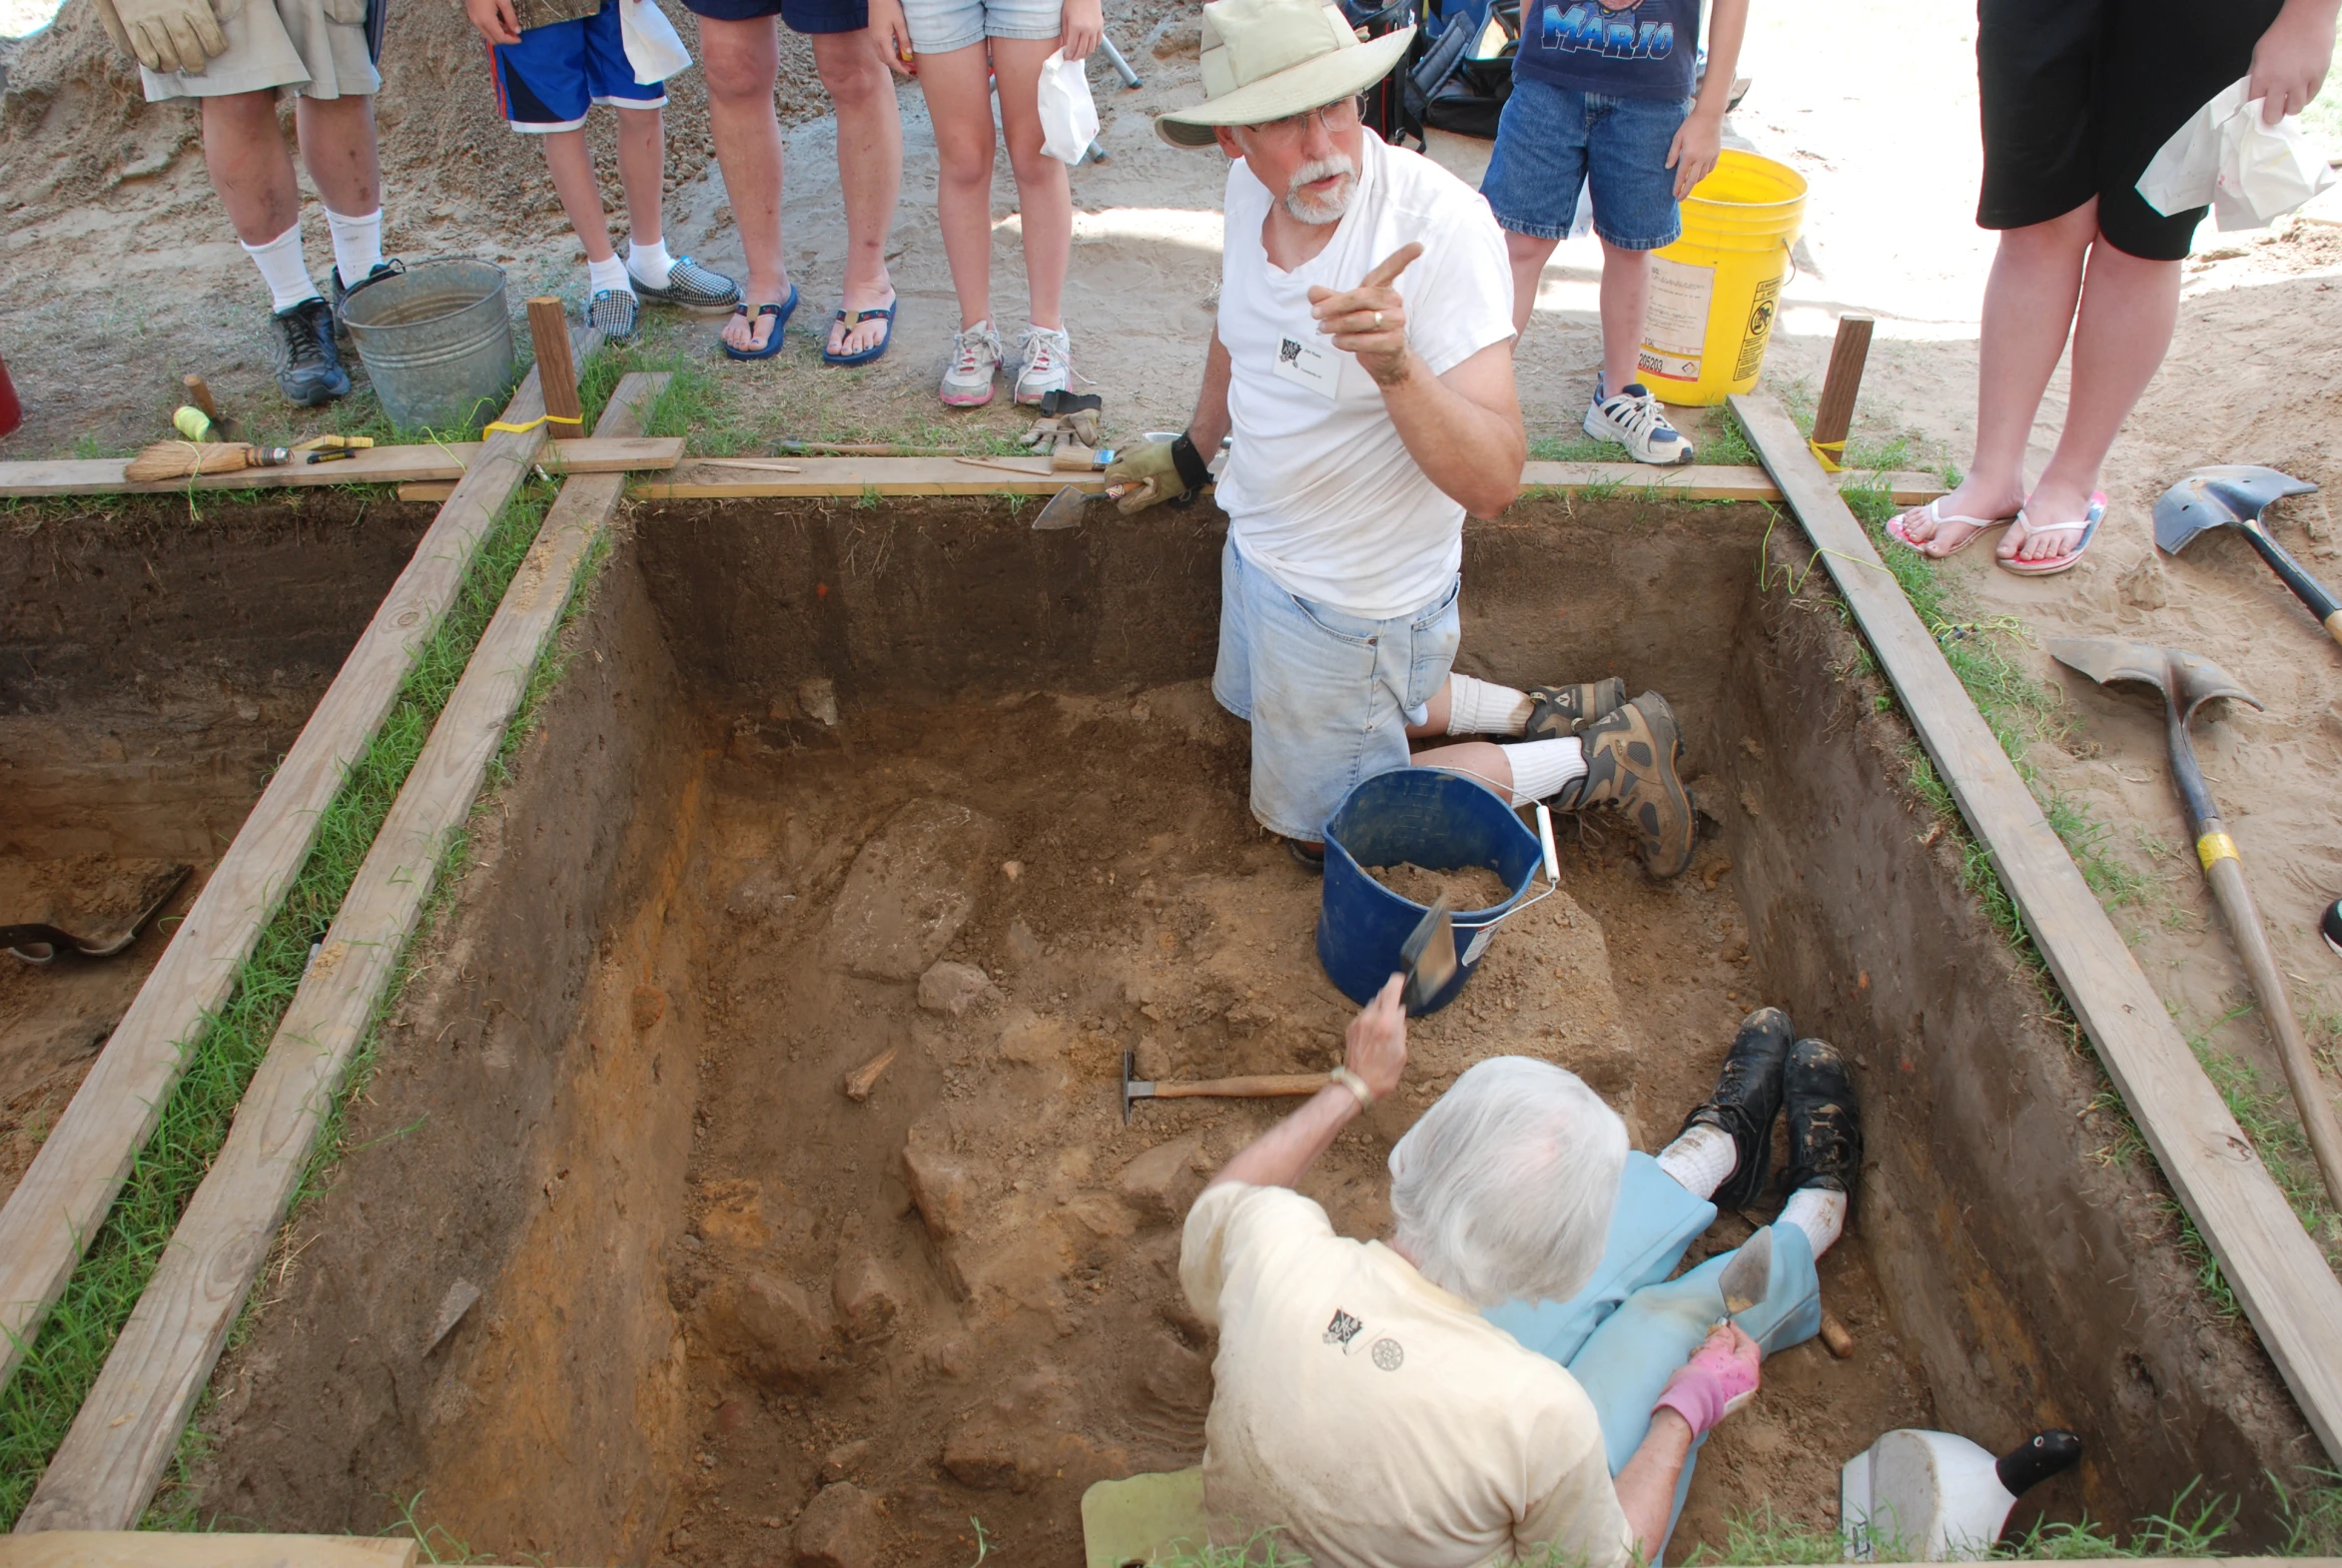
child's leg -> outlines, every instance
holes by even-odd
[[[1028,319],[1033,325],[1053,330],[1063,329],[1062,302],[1071,249],[1072,208],[1068,165],[1042,151],[1045,138],[1038,111],[1038,82],[1042,65],[1058,46],[1056,39],[992,38],[993,66],[999,89],[1003,130],[1018,185],[1030,306]]]
[[[663,110],[615,108],[618,124],[617,155],[621,184],[627,206],[632,246],[646,250],[657,249],[663,242],[661,203],[664,171]]]
[[[939,159],[938,222],[960,309],[963,329],[990,320],[989,289],[992,184],[996,138],[992,122],[990,73],[985,44],[977,43],[939,54],[921,54],[918,78],[928,103]]]
[[[1604,240],[1602,244],[1603,265],[1598,298],[1603,345],[1603,390],[1609,394],[1640,381],[1639,361],[1649,297],[1652,268],[1650,251],[1621,249]]]
[[[1543,238],[1507,230],[1505,236],[1508,260],[1513,280],[1513,320],[1516,352],[1533,310],[1543,267],[1560,242],[1556,239]]]
[[[557,195],[590,263],[608,262],[615,257],[585,134],[581,128],[547,133],[542,136],[546,158]]]

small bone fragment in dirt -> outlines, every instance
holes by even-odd
[[[806,716],[825,727],[834,727],[840,722],[834,683],[827,677],[817,677],[801,682],[797,689],[798,705]]]
[[[1855,1352],[1854,1338],[1843,1322],[1826,1310],[1821,1313],[1820,1326],[1820,1337],[1831,1355],[1838,1359],[1849,1359]]]
[[[1122,1174],[1121,1188],[1126,1198],[1149,1220],[1160,1223],[1176,1222],[1202,1184],[1192,1168],[1201,1152],[1201,1136],[1192,1134],[1160,1145],[1135,1158]]]
[[[467,1279],[458,1278],[452,1282],[443,1299],[423,1349],[426,1356],[447,1338],[481,1296],[481,1288]]]
[[[867,1101],[881,1078],[899,1054],[900,1046],[890,1046],[887,1050],[863,1065],[845,1075],[842,1086],[844,1093],[849,1100],[859,1103]]]
[[[792,1539],[795,1568],[874,1568],[881,1560],[881,1535],[883,1524],[879,1499],[848,1482],[841,1481],[823,1487],[799,1517]]]
[[[1713,863],[1703,875],[1703,885],[1708,891],[1713,891],[1721,879],[1733,870],[1733,862],[1728,858]]]
[[[918,1004],[922,1009],[960,1017],[983,996],[990,983],[987,974],[978,966],[945,960],[932,965],[921,977],[917,993]]]
[[[1001,869],[1003,876],[1008,880],[1013,882],[1019,879],[1023,873],[1024,867],[1021,861],[1013,859],[1003,862]]]
[[[939,1243],[962,1232],[969,1208],[972,1179],[963,1164],[949,1154],[907,1142],[903,1155],[907,1184],[914,1202],[929,1232]]]

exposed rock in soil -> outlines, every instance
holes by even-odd
[[[797,1521],[792,1541],[796,1568],[871,1568],[880,1561],[883,1518],[878,1499],[848,1482],[841,1481],[823,1487]]]
[[[833,1300],[846,1333],[856,1339],[876,1338],[891,1330],[903,1308],[901,1290],[883,1264],[867,1253],[858,1253],[841,1264],[833,1284]]]
[[[990,984],[989,977],[977,966],[949,961],[939,961],[921,976],[918,993],[918,1004],[923,1009],[956,1017],[963,1015],[983,997]]]
[[[1121,1177],[1121,1190],[1140,1213],[1155,1223],[1174,1223],[1181,1219],[1203,1181],[1193,1169],[1201,1154],[1201,1136],[1190,1134],[1153,1148],[1132,1161]]]
[[[1001,832],[994,820],[958,803],[929,799],[908,804],[862,848],[832,909],[825,953],[830,965],[867,978],[905,980],[919,976],[939,959],[974,912]]]
[[[1511,896],[1512,888],[1493,870],[1483,867],[1468,867],[1455,870],[1431,870],[1407,862],[1393,866],[1365,868],[1370,877],[1399,896],[1428,907],[1444,894],[1452,911],[1480,911],[1501,905]]]
[[[709,1344],[759,1381],[782,1386],[812,1383],[820,1378],[830,1338],[829,1330],[809,1296],[794,1282],[754,1270],[716,1284],[702,1310],[702,1322]]]
[[[964,1230],[973,1182],[964,1164],[947,1153],[908,1142],[903,1153],[904,1172],[914,1203],[931,1236],[941,1243]]]

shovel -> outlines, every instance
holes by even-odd
[[[2342,600],[2301,566],[2261,525],[2260,514],[2275,499],[2314,492],[2319,486],[2265,466],[2234,464],[2203,468],[2176,483],[2156,501],[2153,511],[2157,546],[2175,556],[2200,533],[2224,526],[2238,529],[2337,642],[2342,642]]]
[[[2198,855],[2270,1027],[2309,1142],[2330,1196],[2342,1205],[2342,1135],[2305,1042],[2237,854],[2194,753],[2188,727],[2201,705],[2218,697],[2243,701],[2258,710],[2262,705],[2215,663],[2183,650],[2121,639],[2065,639],[2048,642],[2047,651],[2058,661],[2100,683],[2137,680],[2162,692],[2174,781],[2182,799]]]

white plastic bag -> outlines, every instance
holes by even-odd
[[[637,85],[657,84],[689,67],[692,60],[672,25],[655,0],[620,0],[619,12],[623,48]]]
[[[2287,116],[2273,127],[2262,122],[2262,100],[2245,101],[2246,80],[2240,79],[2197,111],[2156,153],[2135,187],[2148,206],[2167,216],[2210,204],[2220,231],[2258,228],[2295,209],[2334,183],[2334,173],[2302,133],[2298,116]]]
[[[1038,109],[1045,136],[1044,153],[1070,165],[1078,164],[1098,137],[1100,121],[1088,83],[1085,63],[1065,60],[1062,49],[1052,53],[1039,72]]]

